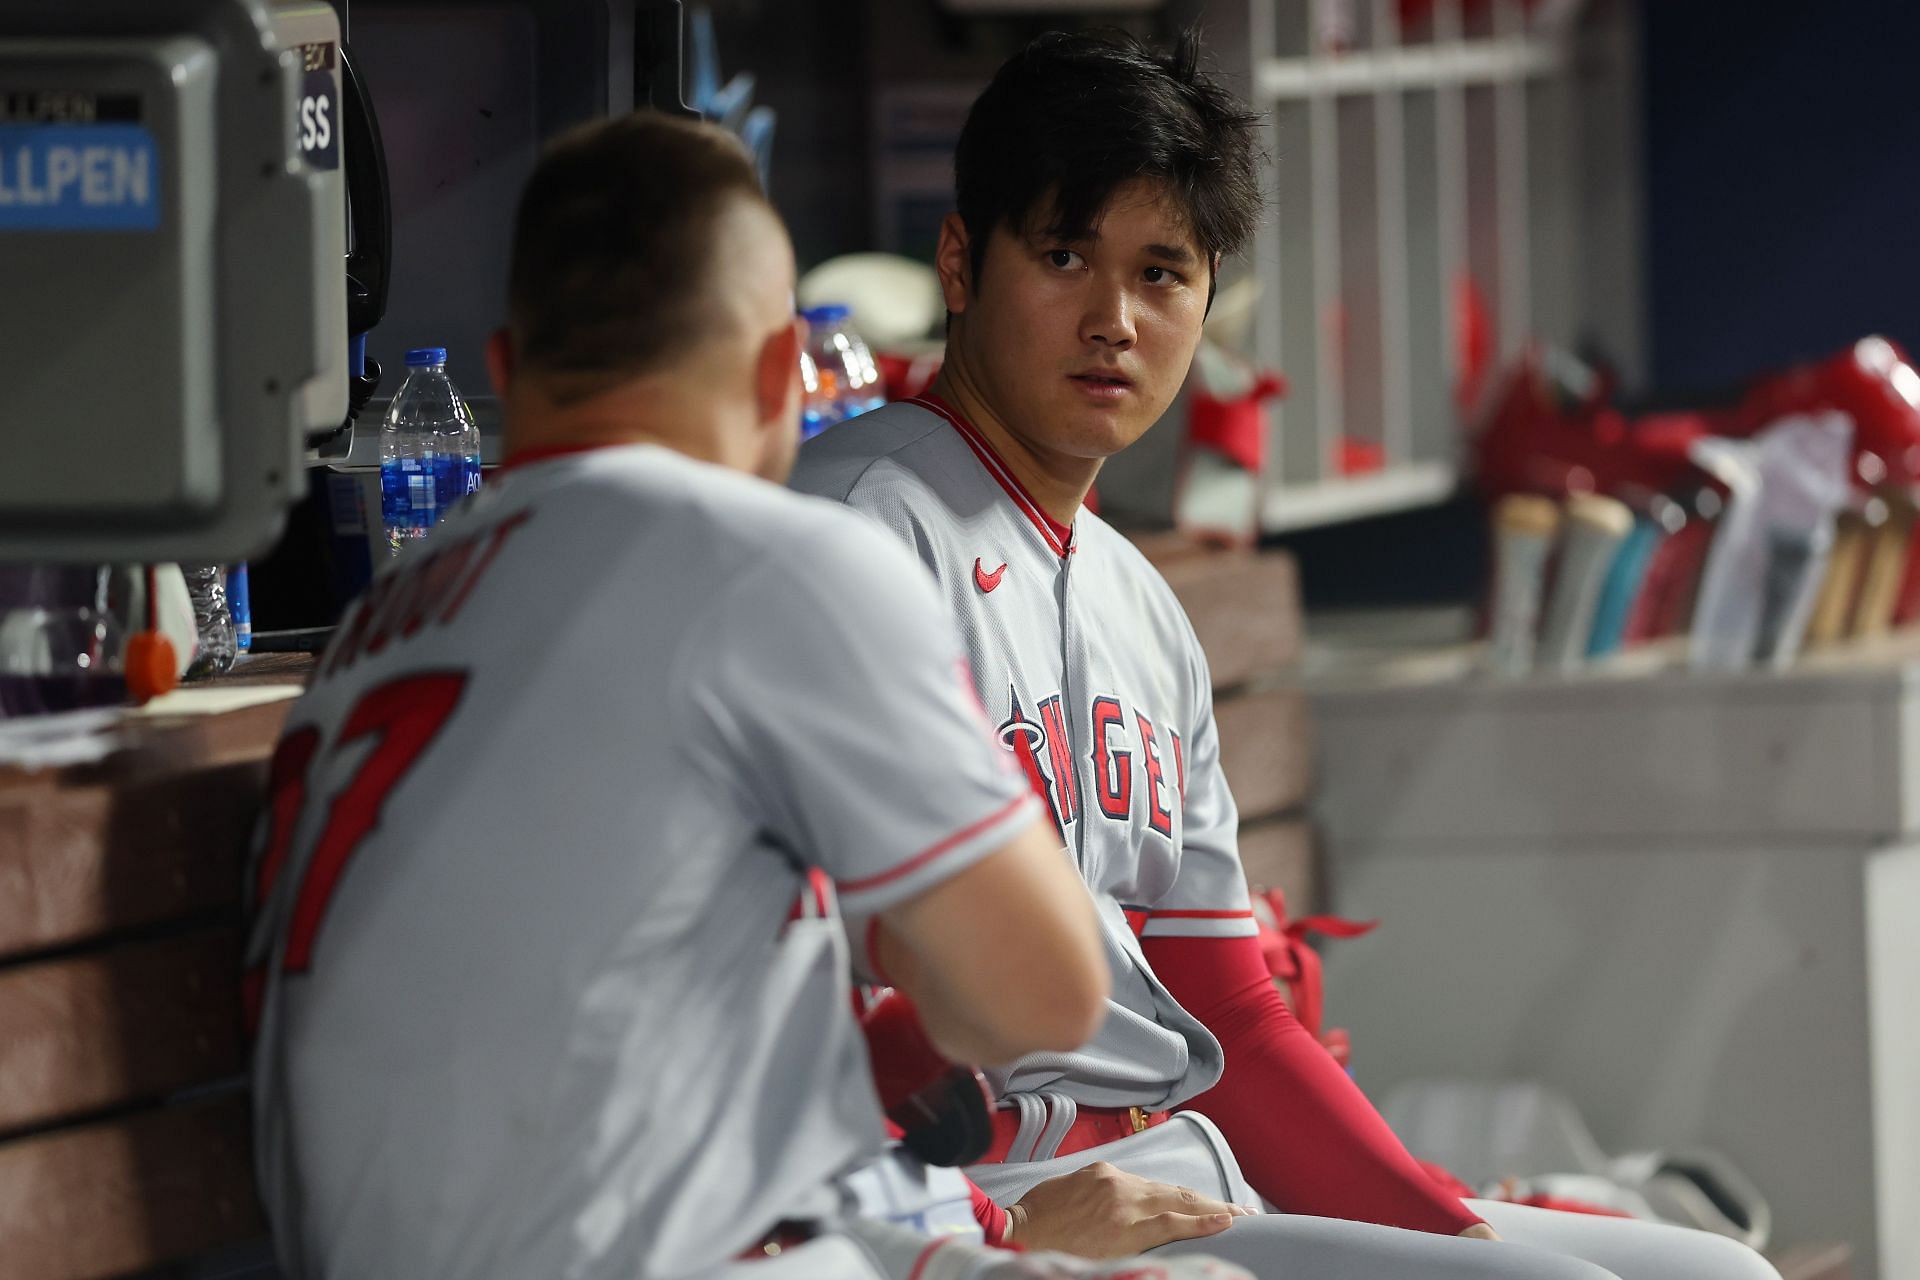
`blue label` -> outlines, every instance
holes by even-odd
[[[250,651],[252,635],[249,574],[247,561],[229,567],[227,580],[229,609],[235,630],[236,648],[242,652]]]
[[[150,132],[138,124],[91,125],[0,125],[0,231],[46,230],[154,231],[160,224],[161,177],[158,150]]]

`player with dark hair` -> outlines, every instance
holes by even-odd
[[[795,487],[846,502],[884,524],[934,573],[962,627],[977,688],[1099,905],[1114,988],[1101,1032],[1082,1049],[1034,1055],[990,1075],[1002,1100],[994,1152],[968,1173],[1000,1204],[1014,1204],[1039,1182],[1093,1161],[1284,1215],[1245,1220],[1207,1248],[1266,1274],[1383,1275],[1400,1266],[1528,1273],[1589,1258],[1633,1280],[1672,1276],[1773,1277],[1772,1269],[1743,1245],[1675,1228],[1460,1201],[1426,1175],[1343,1071],[1295,1021],[1268,977],[1236,848],[1236,811],[1220,770],[1207,667],[1184,613],[1161,578],[1131,545],[1081,505],[1105,459],[1135,443],[1162,415],[1188,373],[1222,260],[1242,246],[1261,214],[1252,116],[1200,66],[1193,36],[1164,52],[1124,36],[1050,34],[1007,61],[971,109],[956,152],[956,210],[942,225],[936,262],[950,318],[945,363],[931,393],[836,426],[803,449]],[[891,934],[884,926],[859,931],[872,972],[891,970]],[[1546,1247],[1493,1243],[1495,1215],[1504,1235]]]
[[[1207,261],[1189,264],[1212,298],[1218,259],[1244,243],[1254,231],[1262,207],[1252,130],[1259,121],[1219,83],[1200,72],[1198,39],[1184,38],[1169,55],[1128,40],[1054,35],[1042,37],[1005,64],[971,109],[955,155],[956,209],[972,279],[981,281],[994,230],[1068,244],[1093,230],[1120,189],[1149,178],[1173,205]]]

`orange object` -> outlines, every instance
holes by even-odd
[[[178,664],[173,645],[168,637],[157,631],[143,631],[132,636],[128,642],[124,657],[125,681],[129,694],[136,703],[142,704],[178,686]]]

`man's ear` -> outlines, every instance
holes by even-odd
[[[488,338],[485,349],[485,356],[491,383],[499,400],[504,402],[508,399],[515,372],[514,357],[510,333],[505,327],[495,330]]]
[[[943,220],[940,228],[935,261],[946,309],[951,315],[964,312],[973,287],[970,242],[965,225],[957,213],[949,213]]]
[[[807,322],[797,316],[786,325],[774,331],[762,345],[755,365],[755,384],[757,415],[761,422],[778,421],[784,423],[789,416],[798,416],[798,398],[802,393],[799,359],[808,335]]]

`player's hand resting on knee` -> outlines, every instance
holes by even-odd
[[[1175,1241],[1211,1236],[1228,1228],[1234,1218],[1251,1212],[1241,1206],[1216,1201],[1191,1190],[1147,1180],[1098,1161],[1072,1173],[1038,1184],[1009,1210],[1010,1224],[1007,1239],[1031,1250],[1051,1250],[1093,1259],[1123,1258]]]

